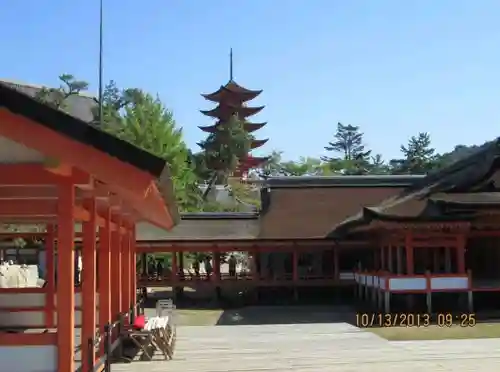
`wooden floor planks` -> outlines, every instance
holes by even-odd
[[[415,372],[430,371],[479,371],[490,372],[498,369],[500,365],[500,339],[420,342],[389,342],[367,332],[362,331],[346,323],[329,324],[255,325],[225,326],[193,326],[179,327],[176,353],[173,361],[136,362],[131,364],[113,365],[113,372],[137,372],[141,371],[162,372],[262,372],[271,371],[275,372],[352,371],[360,372],[395,371]]]

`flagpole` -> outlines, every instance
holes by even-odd
[[[99,91],[98,95],[99,113],[99,126],[102,127],[103,113],[103,0],[100,0],[99,23],[99,67],[98,65],[99,70],[98,77]]]

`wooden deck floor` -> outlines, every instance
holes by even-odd
[[[130,364],[113,365],[112,372],[137,372],[141,371],[162,372],[262,372],[266,371],[281,372],[315,372],[319,371],[366,372],[398,371],[412,372],[433,371],[490,372],[498,369],[500,362],[500,339],[411,342],[389,342],[367,332],[362,331],[346,323],[333,323],[325,324],[310,324],[213,326],[186,326],[178,328],[178,340],[174,361],[137,362]]]

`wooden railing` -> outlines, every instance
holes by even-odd
[[[87,355],[88,359],[87,363],[88,367],[88,371],[80,371],[83,372],[111,372],[111,357],[114,351],[122,347],[120,335],[124,329],[126,320],[128,319],[130,324],[133,324],[135,316],[144,314],[144,303],[142,296],[141,296],[134,306],[131,307],[128,312],[119,313],[116,320],[105,325],[103,335],[101,336],[99,331],[96,331],[95,335],[87,340],[87,345],[88,351]],[[100,357],[96,358],[96,348],[102,345],[103,353]]]

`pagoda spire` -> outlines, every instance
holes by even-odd
[[[230,81],[233,81],[233,50],[234,49],[230,48],[229,61],[229,73]]]

